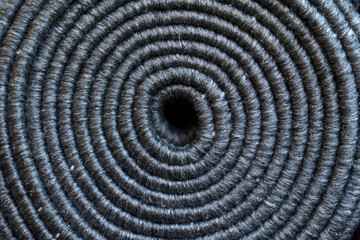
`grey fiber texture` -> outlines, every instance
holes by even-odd
[[[316,239],[329,240],[350,239],[360,220],[360,127],[359,114],[360,74],[360,17],[357,12],[358,2],[346,0],[5,0],[0,10],[0,240],[19,239],[58,239],[179,240],[192,239],[207,240],[268,239],[299,240]]]

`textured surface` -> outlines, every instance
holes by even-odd
[[[55,0],[6,0],[1,8],[0,19],[0,239],[225,239],[350,239],[360,219],[359,102],[360,78],[360,18],[350,0],[301,0],[285,1],[263,0],[259,1],[241,0],[171,0],[163,1],[81,0],[77,1]]]

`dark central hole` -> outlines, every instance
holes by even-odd
[[[179,97],[175,98],[172,98],[165,101],[163,107],[163,112],[165,120],[168,122],[170,129],[174,134],[178,135],[178,144],[186,144],[193,140],[195,136],[198,123],[198,119],[195,108],[191,102],[187,99],[183,97]]]
[[[164,115],[166,120],[168,121],[170,125],[179,130],[186,131],[196,127],[197,123],[197,119],[196,112],[193,106],[187,99],[183,98],[177,98],[166,101],[164,105]]]

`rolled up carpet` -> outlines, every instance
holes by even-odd
[[[351,0],[76,0],[6,0],[1,7],[0,22],[0,239],[115,239],[128,240],[183,239],[330,239],[350,239],[360,220],[359,94],[360,90],[360,16]]]

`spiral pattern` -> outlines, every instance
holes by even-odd
[[[79,0],[7,0],[2,6],[0,20],[0,239],[119,239],[123,240],[184,239],[349,239],[360,220],[359,96],[360,88],[360,17],[350,0]]]

